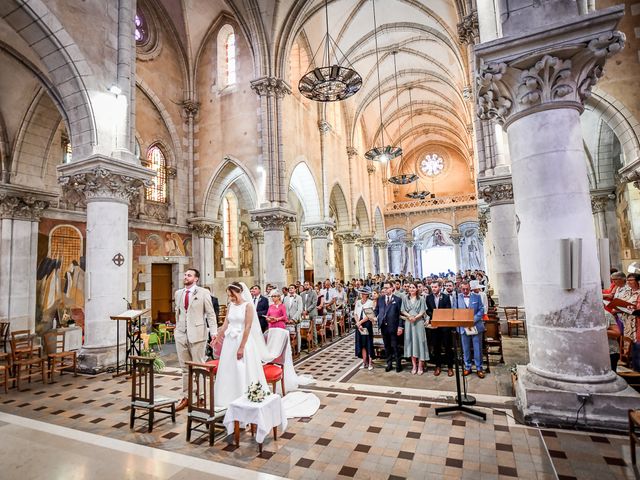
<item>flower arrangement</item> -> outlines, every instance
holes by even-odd
[[[166,365],[164,361],[152,350],[144,350],[141,352],[141,356],[154,358],[153,366],[154,372],[159,373],[163,371]]]
[[[258,403],[263,401],[267,396],[272,393],[268,390],[263,390],[263,385],[259,382],[254,382],[249,385],[247,392],[247,396],[249,401]]]

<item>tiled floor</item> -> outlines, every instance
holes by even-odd
[[[128,381],[105,375],[94,377],[64,377],[64,381],[49,385],[33,384],[30,390],[0,396],[0,411],[114,439],[267,473],[294,478],[369,478],[373,479],[424,478],[513,478],[536,479],[573,478],[633,478],[626,437],[611,435],[589,435],[577,432],[546,431],[515,425],[506,410],[482,409],[488,414],[485,422],[459,414],[436,417],[434,404],[407,399],[400,395],[369,394],[365,391],[349,394],[350,383],[341,383],[345,391],[316,391],[321,401],[321,408],[313,418],[292,419],[286,432],[276,441],[267,436],[264,454],[258,456],[257,447],[248,434],[242,436],[239,449],[231,444],[229,439],[220,439],[210,448],[203,437],[188,445],[185,438],[185,414],[180,412],[175,425],[169,419],[158,422],[150,435],[142,422],[133,431],[128,428]],[[180,389],[180,378],[171,376],[158,376],[157,389],[160,394],[176,396]],[[10,439],[0,434],[0,452]]]

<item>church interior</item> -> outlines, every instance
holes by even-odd
[[[0,15],[0,478],[186,478],[539,479],[637,478],[635,443],[640,436],[640,47],[640,2],[635,0],[1,0]],[[317,289],[320,323],[308,314],[288,315],[284,347],[301,381],[294,389],[318,399],[312,414],[283,417],[281,423],[239,430],[213,398],[217,362],[185,364],[179,334],[187,272],[197,273],[197,288],[209,289],[222,337],[235,304],[229,285],[257,286],[270,304],[291,306],[289,296]],[[407,352],[416,319],[406,320],[396,339],[406,356],[391,370],[391,350],[378,304],[389,308],[388,282],[403,309],[414,283],[432,321],[428,300],[451,283],[454,297],[480,302],[480,332],[474,318],[421,329],[427,359]],[[154,417],[154,395],[180,400],[183,381],[188,387],[188,409]],[[266,403],[294,401],[284,378],[288,363],[275,363],[281,374]],[[149,381],[148,419],[134,420],[139,381]],[[363,302],[371,296],[376,307],[370,336],[359,323],[370,314]],[[211,343],[207,358],[215,357],[216,326],[208,325]],[[372,341],[369,363],[360,351],[363,339]],[[437,329],[452,333],[442,351]],[[437,363],[450,352],[456,368]],[[468,363],[468,349],[486,359]],[[207,427],[191,434],[192,419]]]

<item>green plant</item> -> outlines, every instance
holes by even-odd
[[[152,350],[143,350],[141,353],[142,356],[149,357],[153,358],[154,360],[153,364],[154,372],[159,373],[163,371],[166,365],[164,361],[157,354],[157,353]]]

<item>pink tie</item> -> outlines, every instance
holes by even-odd
[[[188,310],[189,304],[189,290],[186,290],[185,297],[185,305],[184,303],[185,310]]]

